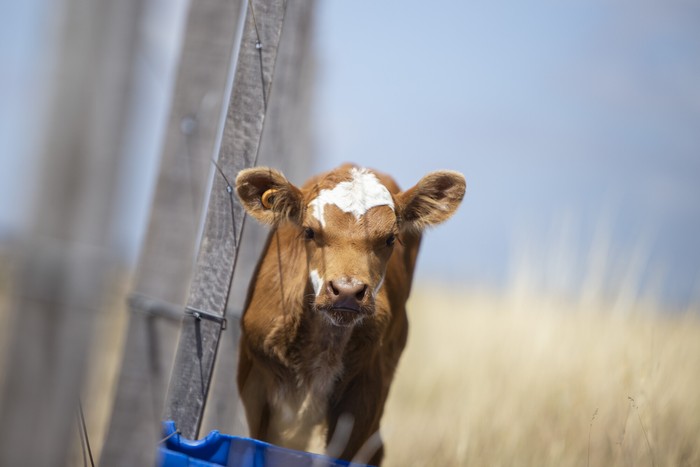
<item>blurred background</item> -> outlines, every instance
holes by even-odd
[[[602,0],[542,1],[288,1],[288,11],[311,39],[301,58],[292,54],[277,65],[279,83],[300,75],[298,94],[273,86],[271,104],[287,117],[271,117],[265,132],[284,134],[264,148],[260,163],[279,163],[294,183],[348,161],[388,172],[406,189],[432,170],[453,169],[467,176],[467,196],[454,218],[427,233],[420,254],[411,312],[412,331],[387,408],[383,431],[388,447],[387,465],[583,465],[697,465],[700,461],[700,395],[697,391],[700,356],[700,3],[683,0],[631,2]],[[27,0],[3,5],[0,36],[0,316],[8,325],[0,327],[0,464],[21,465],[5,448],[27,443],[22,433],[56,434],[73,413],[55,409],[82,389],[89,433],[98,455],[109,429],[122,357],[128,350],[126,296],[140,287],[148,269],[138,258],[150,245],[172,241],[169,235],[147,235],[163,153],[193,150],[206,153],[189,174],[201,180],[180,204],[187,207],[181,237],[200,238],[203,218],[199,200],[214,175],[206,150],[189,145],[187,119],[178,119],[176,76],[188,49],[185,33],[194,3],[186,0]],[[236,325],[231,325],[217,364],[224,375],[204,428],[246,434],[241,411],[218,401],[235,400]],[[154,297],[178,304],[184,301],[196,247],[179,254],[179,265],[159,264],[179,293]],[[215,128],[224,86],[203,98],[190,118]],[[201,23],[225,32],[220,43],[239,45],[243,1],[225,28],[223,14]],[[28,417],[18,407],[35,407],[38,400],[46,413],[19,431]],[[25,391],[60,380],[71,383],[50,395]],[[227,74],[228,60],[220,60],[199,75]],[[150,404],[157,425],[164,385]],[[165,358],[172,354],[179,328],[171,326]],[[166,137],[173,124],[186,137],[173,143]],[[239,302],[244,294],[247,276],[233,284]],[[265,234],[248,224],[245,233],[260,240]],[[307,39],[283,35],[283,42]],[[122,50],[102,47],[122,43]]]
[[[324,2],[319,5],[317,45],[319,53],[317,116],[320,165],[327,168],[342,160],[355,160],[391,171],[405,188],[431,169],[450,168],[464,172],[468,182],[468,197],[452,223],[429,234],[420,262],[421,277],[462,283],[504,286],[526,266],[535,285],[577,293],[587,277],[606,271],[603,283],[615,289],[632,274],[640,291],[651,287],[666,300],[679,305],[698,298],[700,243],[700,6],[691,1],[634,3],[598,0],[567,2],[395,2]]]
[[[389,172],[406,188],[430,170],[446,168],[464,172],[468,182],[467,199],[453,221],[428,235],[419,263],[420,279],[499,288],[507,287],[527,269],[532,285],[566,293],[582,293],[582,288],[634,287],[636,294],[649,291],[673,307],[682,307],[699,298],[700,247],[700,5],[686,1],[629,3],[598,0],[565,2],[419,2],[321,1],[316,6],[314,30],[316,66],[313,82],[313,171],[328,169],[347,160]],[[129,174],[122,190],[115,239],[128,264],[133,264],[145,229],[181,40],[186,3],[151,0],[146,5],[135,71],[139,85],[133,97],[139,104],[130,121],[130,144],[122,170]],[[28,216],[27,203],[17,203],[18,193],[31,193],[33,145],[37,142],[42,83],[51,57],[51,2],[33,0],[9,6],[7,26],[2,28],[3,86],[6,95],[0,114],[0,239],[15,236]]]

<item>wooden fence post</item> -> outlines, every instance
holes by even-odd
[[[76,425],[76,413],[95,321],[100,317],[115,280],[116,252],[111,242],[112,222],[115,216],[115,198],[128,106],[125,97],[131,81],[135,39],[134,28],[141,14],[141,0],[107,1],[65,0],[56,3],[52,25],[58,33],[51,58],[53,65],[48,74],[47,116],[37,116],[38,126],[46,132],[26,136],[41,139],[39,174],[25,184],[26,192],[19,194],[17,199],[34,199],[33,223],[16,249],[18,273],[10,306],[12,314],[4,324],[12,326],[0,392],[0,466],[65,466]]]
[[[280,41],[257,165],[271,166],[283,171],[290,180],[300,183],[308,176],[313,155],[311,128],[311,111],[315,65],[315,54],[312,46],[315,0],[287,2],[283,29]],[[255,222],[247,221],[242,233],[227,313],[229,327],[222,335],[211,387],[200,432],[206,433],[213,429],[232,434],[248,435],[245,419],[236,388],[236,376],[238,357],[239,317],[245,301],[248,285],[268,234],[268,228]]]
[[[165,418],[174,420],[178,428],[185,437],[196,438],[200,427],[209,387],[226,309],[244,216],[244,212],[230,186],[241,169],[255,165],[259,148],[284,18],[286,2],[282,0],[249,0],[231,98],[228,109],[218,161],[219,172],[215,177],[210,197],[203,236],[186,311],[191,314],[183,320],[175,363],[167,396]]]
[[[100,461],[102,466],[122,466],[153,465],[161,429],[160,424],[165,396],[190,280],[207,181],[225,107],[227,86],[233,78],[231,68],[237,50],[236,39],[243,0],[198,0],[190,4],[172,104],[161,161],[161,167],[144,247],[137,268],[130,305],[131,310],[116,395],[109,427]]]

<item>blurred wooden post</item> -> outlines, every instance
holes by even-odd
[[[18,199],[35,199],[32,225],[19,248],[17,287],[11,299],[11,315],[4,325],[12,326],[0,396],[0,466],[66,466],[70,442],[75,432],[75,415],[95,320],[99,318],[111,289],[116,256],[111,242],[118,171],[128,110],[126,95],[130,85],[135,42],[134,30],[141,14],[141,0],[110,1],[106,0],[65,0],[54,5],[53,26],[58,34],[51,56],[53,65],[46,80],[50,84],[46,116],[37,116],[37,127],[46,129],[46,133],[35,135],[42,139],[37,179],[27,181],[27,192],[18,194]]]
[[[199,0],[192,3],[189,10],[171,112],[169,119],[154,202],[144,247],[138,263],[130,306],[131,310],[118,385],[108,432],[101,458],[102,466],[120,466],[153,465],[161,428],[161,415],[191,275],[206,186],[220,128],[227,86],[233,78],[231,71],[242,0]]]
[[[310,171],[313,149],[311,133],[311,107],[315,69],[313,43],[314,0],[287,2],[283,29],[279,46],[257,165],[274,167],[281,170],[291,180],[301,184]],[[222,335],[214,373],[202,426],[201,434],[216,429],[226,433],[247,435],[247,429],[239,402],[236,385],[239,325],[237,320],[244,305],[249,282],[268,234],[268,228],[248,220],[242,233],[227,313],[229,327]]]
[[[189,316],[183,320],[176,358],[167,397],[165,418],[174,420],[178,428],[185,437],[196,438],[199,430],[207,397],[229,295],[244,216],[244,212],[227,181],[233,184],[236,174],[242,169],[256,164],[285,12],[285,0],[250,0],[248,4],[232,93],[228,109],[218,161],[220,172],[215,175],[207,212],[204,232],[188,302]]]

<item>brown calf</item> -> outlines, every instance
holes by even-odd
[[[423,228],[448,220],[461,202],[466,188],[463,175],[450,171],[431,172],[410,189],[402,193],[394,181],[382,173],[347,165],[311,179],[301,189],[293,185],[279,172],[266,168],[254,168],[241,171],[236,182],[237,192],[247,212],[259,221],[273,227],[250,287],[242,322],[238,383],[252,437],[294,449],[324,451],[332,439],[344,446],[335,455],[350,461],[371,437],[377,448],[369,462],[380,463],[383,452],[378,430],[389,388],[407,337],[408,325],[405,309]],[[342,415],[352,422],[350,431],[342,434],[338,422]]]

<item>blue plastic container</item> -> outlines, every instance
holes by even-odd
[[[299,467],[324,466],[341,467],[350,466],[349,462],[321,455],[287,449],[249,438],[245,438],[222,434],[215,430],[209,433],[205,438],[195,441],[186,439],[176,433],[175,423],[171,420],[163,423],[164,437],[169,437],[159,446],[158,467]]]

